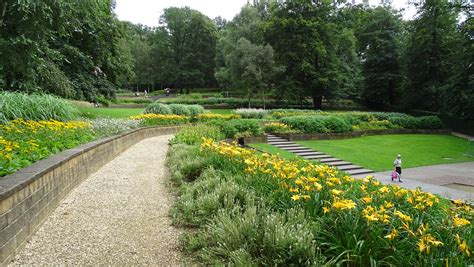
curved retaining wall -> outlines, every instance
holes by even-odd
[[[35,232],[50,213],[71,190],[96,171],[131,146],[144,139],[156,136],[176,133],[179,127],[149,127],[136,130],[125,134],[88,143],[72,149],[67,150],[31,165],[13,174],[0,178],[0,266],[8,263],[13,257],[17,249],[24,244],[31,235]]]

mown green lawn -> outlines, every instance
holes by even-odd
[[[89,118],[128,118],[128,117],[137,115],[141,114],[144,110],[143,108],[104,108],[84,107],[78,107],[78,108],[82,114],[82,116]]]
[[[305,141],[300,141],[296,143],[333,156],[376,171],[386,171],[393,169],[393,162],[398,153],[402,155],[403,168],[470,161],[474,161],[474,157],[465,155],[467,147],[467,141],[463,139],[449,135],[431,135],[416,134],[412,135],[389,135],[369,136],[357,138],[337,140]]]

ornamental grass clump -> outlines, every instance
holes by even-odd
[[[447,200],[418,189],[410,190],[394,185],[384,185],[371,177],[363,179],[355,179],[340,172],[335,168],[302,160],[286,160],[266,154],[256,154],[252,151],[227,143],[217,143],[211,140],[205,140],[201,146],[202,157],[208,158],[211,167],[221,170],[227,170],[237,176],[245,177],[243,181],[239,179],[233,180],[254,190],[259,198],[256,203],[261,203],[271,210],[285,212],[291,208],[300,210],[305,214],[301,218],[302,224],[308,221],[316,221],[319,226],[311,231],[312,241],[326,258],[327,264],[345,264],[364,266],[376,264],[391,265],[438,265],[461,266],[472,264],[471,250],[474,241],[472,220],[473,212],[471,207],[458,201],[454,204]],[[231,248],[235,239],[229,241],[227,236],[221,236],[211,248],[202,250],[211,251],[215,248]],[[258,261],[263,255],[244,246],[234,250],[243,249],[254,259]],[[307,261],[303,255],[284,262],[287,264],[300,264]],[[219,222],[211,225],[218,227],[225,222]],[[230,258],[231,253],[226,251],[225,257]],[[236,221],[242,212],[233,217]],[[257,232],[265,233],[266,227]],[[225,212],[225,217],[232,213]]]
[[[149,104],[145,109],[144,114],[154,114],[171,115],[173,114],[171,109],[168,105],[159,103],[157,102],[156,102]]]
[[[264,109],[246,108],[240,108],[242,109],[237,109],[233,111],[233,113],[239,115],[243,118],[250,118],[257,119],[261,119],[268,115],[270,113],[269,111]]]
[[[66,149],[72,148],[84,143],[88,142],[94,139],[95,135],[90,123],[81,121],[60,122],[58,121],[28,121],[21,119],[17,119],[0,126],[0,176],[7,175],[27,166],[39,160]]]
[[[22,93],[6,92],[0,92],[0,124],[5,124],[9,121],[19,119],[39,121],[42,120],[47,120],[68,121],[76,119],[80,112],[70,103],[66,100],[50,95],[44,95],[34,94],[30,95]]]

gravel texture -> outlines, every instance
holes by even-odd
[[[183,264],[179,244],[180,231],[172,226],[168,214],[174,199],[168,188],[167,172],[164,163],[168,146],[168,140],[173,136],[162,136],[147,139],[133,146],[106,165],[76,188],[68,195],[17,255],[11,265],[139,265],[174,266]]]

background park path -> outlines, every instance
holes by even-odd
[[[179,231],[172,226],[168,214],[174,199],[167,186],[167,173],[164,163],[168,147],[168,140],[173,136],[162,136],[144,140],[133,146],[103,167],[72,191],[49,217],[23,249],[18,252],[13,265],[133,265],[177,266],[182,263],[179,248]]]

